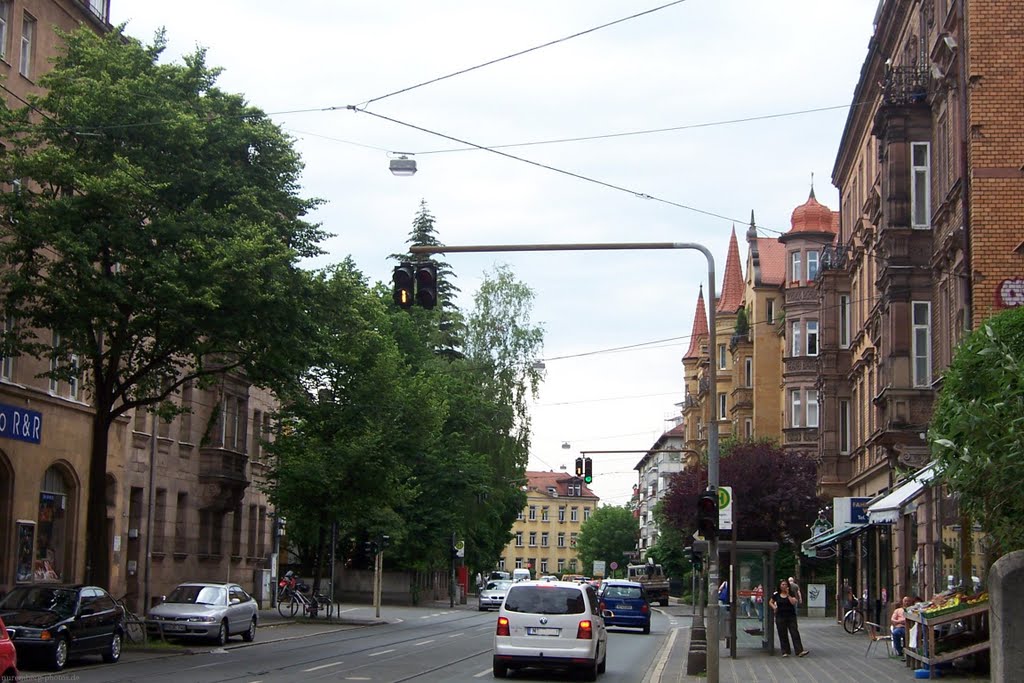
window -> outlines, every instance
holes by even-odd
[[[745,437],[748,441],[753,439],[753,435],[752,418],[746,418],[744,422],[744,429]]]
[[[193,385],[191,380],[187,380],[182,386],[181,391],[181,407],[188,410],[180,415],[179,434],[179,440],[188,443],[193,443],[192,430],[192,415]],[[185,449],[181,449],[181,454],[188,451]]]
[[[248,517],[248,534],[247,538],[248,554],[251,557],[258,557],[257,548],[257,512],[258,506],[253,504],[249,506]]]
[[[791,275],[790,280],[794,283],[799,283],[802,279],[802,259],[801,252],[797,251],[791,253]]]
[[[515,569],[519,569],[523,568],[523,558],[518,556],[515,560]]]
[[[808,427],[819,427],[819,416],[818,391],[809,389],[806,393],[807,413],[807,418],[806,423]]]
[[[261,558],[266,557],[266,549],[265,545],[267,522],[268,515],[266,506],[260,506],[258,510],[257,545],[257,556]],[[281,520],[275,516],[273,533],[277,535],[278,531],[277,522]]]
[[[744,363],[745,363],[744,374],[744,383],[746,387],[752,387],[752,357],[746,357]]]
[[[565,569],[565,561],[562,557],[557,560],[557,572],[560,574],[564,573]]]
[[[718,344],[719,364],[719,369],[726,369],[727,365],[727,344]]]
[[[529,534],[529,546],[534,548],[537,544],[537,533],[532,531]]]
[[[790,391],[791,401],[791,422],[790,426],[794,428],[799,428],[801,425],[801,414],[802,408],[800,390],[794,389]]]
[[[221,511],[210,509],[199,509],[199,555],[221,555],[223,523],[223,517]]]
[[[914,370],[913,384],[917,387],[929,386],[931,382],[931,321],[930,317],[931,307],[930,302],[914,301],[912,305],[913,327],[913,337],[912,344],[913,348]]]
[[[561,548],[565,547],[566,536],[565,532],[559,532],[557,536],[557,547]]]
[[[175,553],[182,554],[187,553],[187,518],[188,494],[184,492],[177,493],[175,517]]]
[[[59,368],[59,363],[57,350],[61,343],[61,337],[59,332],[53,330],[52,337],[52,344],[53,350],[50,362],[50,372],[56,372]],[[49,379],[49,392],[52,394],[57,394],[59,387],[59,380],[52,375]]]
[[[12,381],[13,373],[13,356],[4,356],[0,358],[0,377],[5,380]],[[13,331],[14,327],[14,318],[11,316],[6,316],[4,323],[4,332],[9,333]]]
[[[930,178],[929,143],[925,142],[911,143],[911,223],[913,228],[926,229],[930,227]]]
[[[570,511],[570,522],[579,522],[578,515],[578,508],[574,506]]]
[[[807,356],[818,356],[818,321],[807,321]]]
[[[801,325],[800,321],[793,321],[791,329],[792,333],[791,354],[793,357],[800,356],[802,351],[801,342]]]
[[[246,424],[248,407],[246,398],[226,393],[221,403],[219,419],[219,434],[222,446],[227,449],[245,453],[247,428]]]
[[[154,509],[154,521],[152,543],[152,551],[156,553],[164,553],[166,505],[167,493],[166,489],[158,488],[155,490]]]
[[[727,404],[726,397],[726,393],[722,392],[718,394],[718,408],[719,412],[718,417],[719,419],[723,419],[726,414]]]
[[[766,322],[769,324],[774,324],[774,306],[775,302],[774,299],[766,299]]]
[[[850,408],[850,401],[847,399],[839,399],[839,452],[842,454],[848,454],[851,450],[850,445],[851,441]]]
[[[570,546],[574,549],[577,545],[577,539],[578,535],[575,531],[570,534]]]
[[[566,506],[559,506],[558,511],[558,522],[564,522],[565,520],[566,510]]]
[[[515,537],[515,545],[518,547],[523,547],[524,543],[523,542],[523,531],[517,531]]]
[[[250,451],[252,460],[256,462],[260,460],[262,448],[261,438],[262,418],[262,412],[258,410],[254,410],[253,415],[252,443]]]
[[[528,519],[531,521],[535,521],[537,518],[537,508],[534,504],[529,507],[529,512]]]
[[[588,507],[584,507],[583,510],[583,521],[585,522],[589,520],[590,518],[591,513],[591,509]]]
[[[819,251],[808,250],[807,255],[807,278],[809,282],[813,282],[815,280],[818,273],[819,263]]]
[[[7,55],[7,48],[10,22],[11,0],[2,0],[0,3],[0,58],[6,59]]]
[[[549,507],[544,505],[541,509],[541,522],[549,522]]]
[[[69,356],[69,363],[71,370],[71,374],[68,379],[69,389],[68,397],[74,400],[77,400],[79,395],[79,387],[80,385],[78,371],[78,357],[75,353]]]
[[[547,558],[542,558],[540,562],[540,574],[548,574],[548,562]]]
[[[549,536],[548,532],[541,532],[541,547],[549,547]]]
[[[517,521],[521,521],[525,520],[525,512],[521,509],[517,514]]]
[[[850,344],[850,299],[849,295],[839,295],[839,344],[840,348],[849,348]]]
[[[19,72],[23,76],[27,78],[31,76],[31,64],[34,45],[34,41],[36,25],[36,20],[30,15],[25,12],[23,20]]]
[[[234,557],[241,557],[242,553],[242,535],[243,509],[240,503],[232,513],[232,526],[231,549],[231,555]]]

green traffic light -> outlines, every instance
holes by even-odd
[[[593,477],[589,475],[587,476],[585,476],[584,479],[585,483],[589,484],[592,483],[593,479]]]

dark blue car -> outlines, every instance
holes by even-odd
[[[651,610],[644,587],[640,583],[621,580],[607,580],[602,583],[600,594],[600,607],[606,626],[611,627],[618,627],[641,628],[645,634],[650,633],[651,617]]]

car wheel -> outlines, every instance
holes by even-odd
[[[478,604],[478,610],[481,611],[489,611],[488,608],[480,604]]]
[[[122,635],[120,631],[115,631],[107,650],[103,652],[102,657],[104,662],[109,663],[115,663],[120,659],[122,651]]]
[[[662,600],[661,599],[660,604],[661,606],[665,607],[669,606],[669,600],[670,599],[666,598]]]
[[[66,637],[58,637],[48,663],[51,670],[60,671],[66,666],[68,657],[68,643]]]
[[[651,627],[649,623],[643,626],[643,633],[646,634],[650,634],[651,630]]]
[[[216,637],[216,643],[221,646],[226,644],[229,636],[228,631],[227,620],[221,622],[220,627],[218,633]]]
[[[503,679],[507,677],[508,673],[508,668],[505,664],[493,663],[493,677],[496,678]]]
[[[18,679],[17,673],[13,669],[5,672],[0,676],[0,680],[3,683],[17,683]]]
[[[254,618],[250,621],[250,625],[247,631],[243,633],[242,637],[245,642],[253,642],[255,638],[257,626],[257,621],[256,617],[252,617]]]
[[[607,658],[606,653],[605,656],[598,665],[597,670],[597,674],[603,674],[606,672]]]

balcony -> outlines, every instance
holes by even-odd
[[[202,508],[206,507],[232,510],[236,508],[250,482],[247,472],[248,458],[246,454],[215,447],[200,448],[199,473],[199,482],[204,485],[198,507]]]
[[[794,427],[783,429],[783,441],[785,446],[792,446],[806,444],[816,444],[818,439],[818,427]]]
[[[819,275],[826,271],[830,271],[847,270],[849,259],[849,248],[845,246],[827,245],[822,249],[819,267]]]
[[[927,68],[912,66],[903,66],[889,69],[882,84],[883,88],[883,106],[902,106],[926,103],[930,81],[930,74]]]
[[[753,389],[741,387],[733,390],[732,393],[732,402],[733,412],[738,408],[753,408]]]

